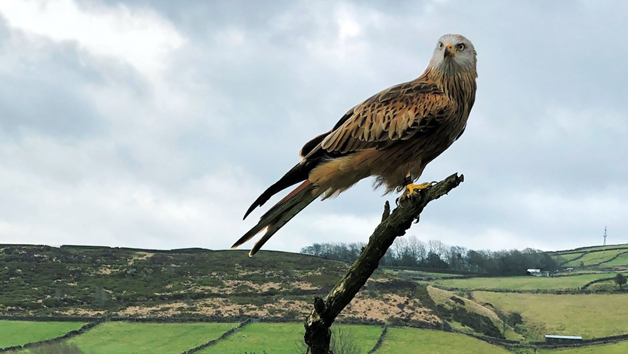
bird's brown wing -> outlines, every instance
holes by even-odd
[[[434,84],[424,81],[412,81],[407,83],[394,86],[375,95],[347,112],[330,133],[321,140],[320,136],[314,139],[320,141],[315,147],[307,144],[301,152],[306,152],[305,159],[314,158],[322,153],[333,156],[340,156],[370,148],[384,149],[394,143],[412,138],[418,133],[426,132],[437,126],[451,116],[457,105]]]
[[[292,185],[307,179],[310,172],[322,162],[373,147],[383,149],[397,142],[414,137],[418,133],[427,132],[452,115],[455,105],[436,85],[425,80],[418,79],[413,81],[394,86],[379,93],[351,109],[339,120],[331,131],[317,136],[303,146],[300,153],[303,160],[286,173],[279,181],[272,185],[257,198],[245,213],[245,218],[257,207],[263,205],[274,194]]]
[[[251,257],[275,233],[287,222],[320,195],[323,191],[315,192],[316,188],[308,178],[308,174],[318,165],[332,159],[366,149],[372,148],[383,149],[396,143],[414,137],[418,134],[426,133],[454,114],[455,104],[435,85],[425,81],[417,80],[394,86],[375,95],[345,114],[330,132],[315,137],[302,148],[301,153],[304,159],[270,187],[254,202],[246,213],[245,217],[255,208],[265,203],[273,194],[299,181],[306,180],[302,184],[263,215],[257,225],[239,239],[232,247],[237,247],[265,229],[267,231],[250,252]]]

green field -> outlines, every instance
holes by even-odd
[[[78,322],[41,322],[19,321],[14,321],[0,320],[0,348],[26,344],[27,343],[40,341],[60,336],[70,331],[78,329],[86,323]]]
[[[263,353],[284,354],[305,352],[305,346],[303,342],[303,338],[304,328],[302,323],[253,323],[245,327],[241,330],[213,346],[207,348],[199,352],[202,354],[224,354]],[[341,337],[348,338],[352,342],[364,353],[368,352],[375,344],[381,333],[382,328],[378,326],[346,325],[333,325],[334,335],[341,333]]]
[[[590,346],[579,348],[556,349],[546,350],[539,350],[537,354],[623,354],[628,353],[628,342],[619,342],[621,343],[602,345]]]
[[[560,264],[562,264],[568,262],[577,258],[583,254],[585,253],[583,252],[578,252],[576,253],[556,254],[553,255],[553,258]]]
[[[618,255],[627,251],[626,249],[617,249],[619,250],[597,251],[588,253],[581,258],[567,263],[563,264],[563,267],[578,267],[581,265],[581,261],[585,266],[590,266],[598,264],[607,261],[612,258]]]
[[[216,338],[238,324],[230,323],[185,323],[173,324],[151,323],[107,322],[99,325],[79,336],[71,338],[68,342],[76,345],[87,354],[139,354],[178,353],[197,346]]]
[[[436,354],[508,354],[508,351],[500,347],[492,345],[465,335],[453,333],[431,330],[423,330],[407,328],[389,328],[383,343],[376,354],[419,354],[423,353]]]
[[[628,244],[617,244],[615,245],[597,246],[583,247],[576,249],[569,250],[565,250],[553,252],[553,255],[564,255],[568,254],[579,253],[604,250],[622,248],[628,251]]]
[[[505,277],[483,277],[460,279],[435,280],[430,282],[446,288],[472,289],[481,289],[534,290],[549,290],[572,289],[579,289],[587,283],[593,280],[612,277],[617,273],[597,273],[595,274],[588,274],[557,277],[541,277],[527,276]]]
[[[628,323],[626,304],[618,303],[624,295],[584,295],[510,294],[483,292],[474,292],[477,301],[489,301],[497,307],[507,311],[515,309],[524,315],[524,325],[549,333],[583,335],[584,339],[622,333]],[[233,323],[191,323],[169,324],[117,322],[106,322],[68,341],[82,349],[87,354],[106,354],[179,353],[216,338],[237,324]],[[462,334],[433,330],[393,327],[388,329],[383,343],[376,353],[381,354],[439,353],[484,354],[507,354],[512,352]],[[202,354],[237,354],[250,353],[294,354],[305,352],[302,336],[304,331],[302,323],[258,323],[251,323],[219,343],[198,352]],[[8,345],[15,345],[50,338],[54,336],[27,338],[26,333],[52,333],[51,328],[63,333],[80,327],[81,323],[71,322],[46,322],[0,321],[0,342],[6,348],[6,338],[22,338],[21,343],[13,342]],[[355,346],[357,352],[366,353],[374,346],[382,331],[381,326],[351,325],[336,325],[332,327],[334,336],[339,334],[340,341]],[[613,344],[561,349],[540,349],[537,354],[622,354],[628,352],[628,341]],[[533,353],[533,349],[516,349],[513,353]],[[608,308],[617,306],[615,316],[608,316]],[[565,310],[573,307],[571,313]],[[600,317],[595,309],[600,309]],[[539,322],[547,325],[539,327]],[[31,353],[24,350],[18,353]]]
[[[458,277],[462,276],[461,274],[445,273],[428,272],[416,270],[402,269],[384,269],[383,271],[388,274],[399,276],[405,278],[433,278],[454,277]]]
[[[582,335],[584,339],[623,334],[628,333],[628,296],[624,294],[592,294],[570,295],[534,294],[500,293],[477,291],[472,294],[478,303],[488,303],[505,312],[518,312],[522,314],[525,326],[532,337],[537,340],[542,340],[545,334],[574,335]]]
[[[609,262],[602,263],[599,267],[611,267],[628,266],[628,253],[625,253],[620,255],[615,259]]]
[[[490,319],[501,332],[503,332],[504,324],[503,322],[493,310],[492,308],[483,306],[472,300],[467,299],[463,297],[457,296],[459,300],[464,301],[464,307],[466,311],[486,316]],[[436,288],[432,286],[428,286],[427,289],[430,296],[437,305],[442,305],[449,309],[456,306],[454,302],[450,299],[457,294],[453,292]],[[508,325],[505,334],[505,338],[511,340],[524,340],[524,337],[517,333]],[[465,332],[473,332],[473,329],[464,326],[457,322],[449,321],[450,325],[456,329]]]

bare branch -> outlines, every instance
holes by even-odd
[[[330,327],[340,313],[351,301],[377,268],[380,260],[394,241],[396,237],[404,235],[411,225],[413,221],[418,220],[420,214],[428,203],[446,194],[465,180],[463,175],[453,174],[445,179],[400,202],[390,215],[386,215],[390,207],[386,208],[381,222],[370,237],[368,244],[363,249],[359,257],[350,268],[346,275],[340,280],[324,299],[315,298],[315,308],[306,320],[304,340],[308,347],[308,353],[315,354],[330,354],[329,347],[331,335]]]

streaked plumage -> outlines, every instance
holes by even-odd
[[[251,257],[279,229],[306,206],[321,195],[323,199],[336,195],[349,188],[360,180],[370,176],[376,176],[375,186],[385,186],[387,192],[403,189],[409,180],[416,181],[421,175],[426,165],[444,151],[462,134],[475,99],[476,85],[476,53],[470,41],[459,35],[445,35],[440,38],[431,60],[425,72],[417,79],[391,87],[375,95],[348,111],[330,131],[316,137],[304,145],[301,151],[302,160],[262,194],[246,212],[245,218],[258,206],[262,205],[274,194],[296,183],[303,182],[261,217],[259,223],[237,241],[231,248],[237,247],[266,228],[266,234],[258,241],[250,252]]]

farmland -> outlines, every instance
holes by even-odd
[[[261,353],[265,351],[279,354],[290,353],[304,352],[303,335],[304,328],[302,323],[253,323],[245,327],[233,335],[213,346],[207,348],[199,352],[203,354],[240,354],[244,352],[253,353]],[[339,325],[335,331],[335,335],[339,334],[343,338],[350,338],[352,342],[356,343],[360,351],[365,353],[373,348],[382,331],[382,327],[376,326],[344,325]]]
[[[538,352],[538,354],[624,354],[628,352],[628,342],[622,342],[620,343],[601,345],[590,346],[579,348],[550,349],[540,350]]]
[[[601,263],[611,260],[611,259],[627,252],[627,249],[617,249],[613,250],[606,250],[591,252],[586,254],[580,258],[574,260],[567,263],[563,264],[564,267],[578,267],[582,265],[587,266],[595,266]]]
[[[560,255],[571,254],[579,252],[592,252],[613,249],[618,249],[622,248],[628,250],[628,244],[613,244],[609,245],[604,245],[584,247],[579,248],[571,250],[565,250],[553,252],[550,252],[555,255]]]
[[[601,266],[606,267],[612,267],[627,266],[628,264],[628,252],[624,252],[626,253],[619,254],[617,258],[614,259],[607,262],[602,263]]]
[[[70,339],[69,343],[75,344],[87,353],[110,354],[117,354],[131,351],[137,354],[177,353],[197,346],[216,338],[229,329],[236,325],[232,323],[195,323],[173,324],[150,323],[106,322],[77,337]]]
[[[218,339],[228,331],[229,335],[198,351],[203,354],[222,353],[297,353],[303,351],[303,323],[299,322],[311,309],[311,297],[325,294],[347,269],[347,263],[308,256],[277,252],[262,252],[252,260],[240,251],[179,250],[164,251],[65,246],[57,249],[45,246],[3,246],[0,255],[0,280],[5,291],[0,293],[0,312],[7,318],[14,316],[48,316],[64,319],[72,315],[75,322],[0,321],[0,348],[31,343],[60,336],[95,320],[112,319],[62,341],[76,346],[87,354],[130,353],[180,353]],[[626,274],[628,248],[613,246],[609,248],[573,250],[551,255],[573,263],[583,262],[584,266],[562,271],[551,277],[513,276],[491,277],[443,273],[436,269],[381,268],[345,310],[340,322],[333,325],[342,341],[356,346],[362,354],[371,350],[382,333],[384,322],[388,325],[382,344],[375,353],[532,353],[532,342],[543,340],[545,334],[581,335],[588,339],[628,333],[628,298],[612,279],[582,287],[594,280],[613,278],[619,272]],[[628,342],[570,349],[539,349],[538,353],[582,354],[587,353],[623,353]],[[515,349],[493,345],[503,339],[518,341],[524,348]],[[232,333],[232,329],[247,318],[259,319]],[[480,335],[495,338],[486,342],[469,335]],[[520,314],[522,321],[510,323],[513,314]],[[346,320],[366,324],[340,325]]]
[[[391,274],[405,278],[442,278],[444,277],[449,278],[454,277],[458,277],[463,276],[459,274],[445,273],[441,273],[421,271],[416,270],[404,269],[385,269],[384,272],[390,274]]]
[[[70,331],[80,328],[85,323],[75,322],[40,322],[18,321],[12,321],[0,320],[0,348],[14,346],[48,339],[60,336]]]
[[[582,335],[585,339],[599,337],[623,334],[627,332],[628,324],[628,297],[623,294],[595,294],[573,295],[498,293],[477,291],[472,294],[477,302],[488,304],[507,312],[518,312],[522,314],[529,335],[536,340],[542,340],[544,334]]]
[[[581,248],[574,250],[570,250],[554,252],[551,253],[554,258],[560,263],[562,267],[571,267],[576,268],[584,266],[585,267],[593,267],[597,266],[601,267],[624,266],[628,266],[628,258],[621,254],[628,252],[628,245],[623,245],[618,245],[598,246]],[[617,256],[624,259],[619,261],[613,262],[613,258]]]
[[[434,284],[448,288],[454,288],[474,290],[483,289],[483,290],[494,289],[519,290],[550,290],[577,289],[594,280],[613,277],[616,273],[599,273],[554,277],[539,277],[527,276],[505,277],[479,277],[460,279],[454,279],[434,280],[430,282]]]
[[[420,330],[404,328],[391,328],[388,332],[381,347],[376,354],[407,354],[411,353],[440,354],[458,353],[473,354],[508,354],[507,350],[464,335],[430,330]]]
[[[494,324],[496,328],[502,332],[506,339],[517,340],[523,340],[524,337],[512,330],[510,326],[506,325],[508,330],[504,331],[504,323],[495,312],[493,308],[482,305],[472,300],[458,297],[452,292],[429,286],[428,291],[431,297],[437,305],[440,305],[447,309],[457,308],[461,302],[465,303],[462,306],[466,312],[485,316]],[[455,328],[465,332],[472,333],[473,330],[464,326],[458,321],[452,320],[448,322]]]
[[[179,353],[214,338],[234,325],[229,323],[167,324],[109,322],[101,324],[86,332],[67,341],[76,345],[87,354],[104,354]],[[219,353],[224,354],[259,353],[295,354],[303,352],[304,347],[302,341],[303,325],[299,323],[254,323],[249,325],[227,338],[199,352],[204,354]],[[459,353],[480,354],[478,353],[495,354],[508,353],[507,350],[464,335],[439,331],[410,328],[389,328],[384,341],[377,353],[390,354],[425,353],[450,353],[452,349]],[[382,326],[338,325],[339,331],[334,329],[334,336],[338,335],[347,342],[339,345],[353,346],[361,353],[365,353],[372,349],[381,333]],[[32,351],[24,350],[19,353],[27,354]]]

